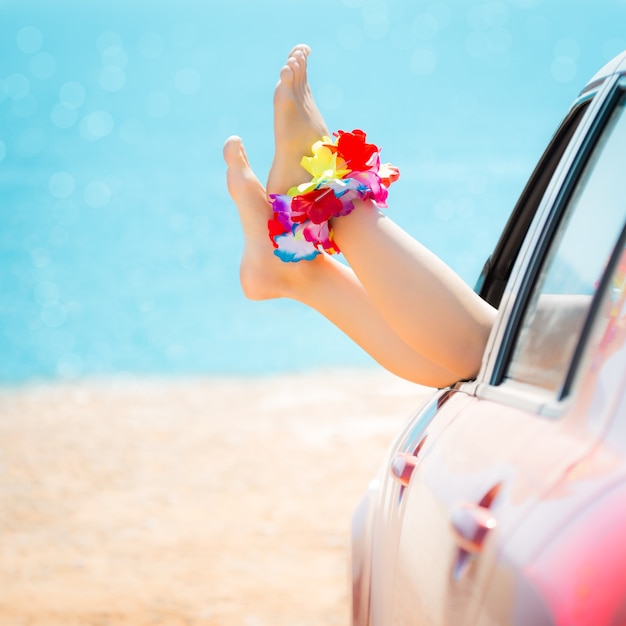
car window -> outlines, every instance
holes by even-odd
[[[616,250],[613,261],[613,270],[606,278],[602,296],[597,301],[597,314],[590,329],[590,347],[589,354],[593,356],[596,365],[609,358],[611,354],[619,348],[626,338],[626,248],[624,242],[626,238],[626,228],[622,233],[620,244]]]
[[[498,242],[493,252],[485,264],[475,287],[480,296],[495,308],[499,307],[501,299],[510,276],[516,259],[535,214],[545,194],[549,184],[591,101],[586,100],[580,102],[572,109],[555,134],[538,163],[513,210]]]
[[[626,161],[626,97],[622,96],[614,110],[570,195],[568,203],[534,285],[517,336],[511,360],[504,378],[558,393],[563,384],[593,297],[620,235],[626,216],[626,203],[621,189]]]

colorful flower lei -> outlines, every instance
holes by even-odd
[[[329,222],[330,218],[348,215],[354,208],[354,200],[372,200],[377,207],[387,208],[388,187],[399,178],[399,170],[391,164],[380,164],[380,150],[376,145],[366,143],[366,134],[358,129],[351,132],[340,131],[333,133],[335,140],[326,137],[312,145],[312,156],[303,156],[301,166],[312,175],[311,181],[290,189],[287,194],[273,194],[269,195],[273,210],[273,218],[268,221],[269,236],[275,248],[274,254],[287,263],[312,259],[323,251],[333,255],[341,252],[333,239],[333,232]]]

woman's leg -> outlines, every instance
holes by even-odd
[[[458,379],[475,377],[479,369],[487,340],[495,317],[495,310],[477,295],[467,284],[440,259],[406,233],[370,203],[363,203],[347,216],[333,221],[334,237],[353,270],[374,304],[389,325],[408,345],[426,358],[455,373]]]
[[[313,308],[326,317],[359,345],[384,367],[399,376],[424,385],[444,386],[458,380],[458,375],[435,364],[412,349],[394,332],[374,305],[352,270],[327,255],[320,255],[313,260],[296,263],[284,263],[274,255],[267,231],[267,222],[273,213],[262,186],[250,168],[239,137],[230,137],[224,147],[224,157],[228,167],[227,174],[228,189],[238,209],[244,234],[244,248],[240,273],[243,290],[247,297],[257,300],[282,297],[295,299]]]
[[[484,349],[495,315],[495,310],[486,303],[441,260],[402,230],[370,203],[361,202],[351,214],[333,221],[334,237],[372,304],[388,325],[409,347],[430,362],[452,373],[456,379],[474,377],[479,369]],[[285,193],[288,188],[307,179],[307,174],[299,165],[302,155],[309,154],[312,142],[328,132],[313,99],[307,81],[307,67],[308,47],[300,45],[292,50],[286,65],[282,68],[274,99],[276,156],[268,180],[268,193]]]

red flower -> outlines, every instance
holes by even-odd
[[[362,171],[369,170],[373,164],[372,158],[379,152],[379,148],[375,145],[366,143],[366,134],[358,128],[350,132],[339,131],[333,134],[338,138],[336,146],[329,146],[330,149],[337,152],[338,156],[346,162],[348,168],[353,171]]]
[[[272,243],[275,248],[278,248],[278,244],[276,243],[275,238],[281,235],[283,235],[288,231],[282,223],[277,219],[276,218],[268,220],[268,226],[269,236]]]
[[[343,204],[335,195],[329,187],[325,186],[302,195],[294,196],[292,200],[292,211],[294,215],[301,214],[305,214],[314,224],[321,224],[343,211]],[[294,222],[296,221],[294,216]]]

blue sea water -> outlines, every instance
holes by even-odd
[[[272,155],[272,90],[289,48],[303,40],[312,46],[310,81],[330,128],[363,128],[403,174],[391,191],[390,214],[473,284],[540,153],[577,92],[598,67],[625,48],[626,3],[622,0],[464,0],[365,0],[153,2],[5,1],[0,2],[0,383],[9,384],[36,379],[69,379],[125,373],[145,375],[250,374],[340,366],[369,366],[373,362],[321,316],[287,300],[259,303],[245,301],[238,285],[238,265],[242,242],[237,215],[225,189],[221,147],[228,134],[243,136],[254,168],[264,180]]]

